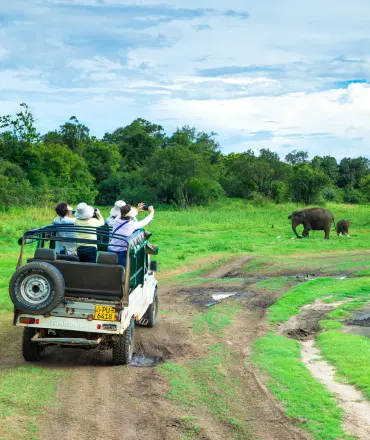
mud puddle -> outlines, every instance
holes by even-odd
[[[214,293],[211,295],[214,301],[220,301],[227,298],[234,296],[238,294],[238,292],[232,292],[226,293],[220,292],[222,293]]]
[[[343,333],[362,336],[370,339],[370,327],[358,326],[346,326],[345,328],[340,330],[342,334]]]
[[[325,303],[321,300],[316,300],[315,303],[306,305],[300,309],[300,313],[291,317],[286,323],[281,324],[278,328],[278,333],[298,340],[304,340],[310,338],[320,331],[319,325],[319,321],[325,319],[326,315],[347,301],[340,301],[332,303]]]
[[[326,387],[328,391],[334,394],[337,398],[339,406],[343,409],[345,416],[343,427],[346,432],[357,437],[360,440],[368,440],[370,437],[370,402],[365,399],[361,392],[354,387],[350,385],[340,383],[335,380],[336,369],[327,362],[321,358],[321,354],[318,348],[314,346],[314,340],[310,339],[301,343],[302,349],[302,360],[314,378],[321,382]]]
[[[132,361],[129,366],[136,367],[154,367],[163,362],[163,358],[158,356],[151,356],[143,354],[134,354]]]
[[[362,336],[370,339],[370,307],[367,307],[361,311],[353,311],[351,318],[345,321],[345,328],[341,329],[341,332],[349,334]]]
[[[366,308],[360,311],[357,311],[353,312],[352,317],[346,321],[346,324],[356,326],[366,327],[370,327],[370,307],[366,307]]]
[[[242,303],[247,303],[249,307],[256,309],[265,309],[274,303],[275,299],[273,294],[269,293],[254,292],[245,289],[235,290],[229,290],[225,289],[221,290],[210,287],[211,288],[197,288],[182,290],[181,293],[184,294],[192,305],[196,305],[202,309],[210,307],[220,303],[225,300],[232,299],[239,301]]]

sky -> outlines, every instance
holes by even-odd
[[[199,131],[216,132],[223,153],[269,148],[283,157],[292,150],[307,150],[310,156],[331,154],[339,159],[345,157],[370,156],[370,4],[369,0],[298,2],[294,0],[167,0],[17,0],[10,2],[0,0],[0,114],[16,113],[21,102],[27,102],[37,119],[37,126],[41,133],[55,129],[73,115],[89,127],[92,134],[99,137],[140,117],[161,125],[168,134],[184,125],[195,126]]]

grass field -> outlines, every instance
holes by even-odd
[[[300,313],[300,308],[321,298],[326,301],[349,300],[353,302],[339,306],[321,322],[321,328],[330,330],[319,334],[318,342],[324,357],[337,367],[340,375],[363,391],[369,398],[370,374],[367,366],[370,361],[368,340],[360,336],[346,335],[339,332],[342,318],[350,316],[353,309],[360,308],[369,300],[370,276],[370,260],[365,253],[369,250],[370,206],[329,205],[337,220],[344,218],[352,222],[350,237],[337,237],[333,228],[330,241],[324,240],[322,231],[312,232],[309,239],[297,240],[292,233],[288,215],[298,207],[292,204],[256,207],[238,199],[182,211],[157,209],[155,219],[148,229],[153,232],[153,242],[160,246],[158,279],[162,282],[189,285],[203,284],[209,281],[202,275],[237,256],[251,255],[251,260],[231,279],[226,278],[216,281],[226,285],[250,277],[254,291],[286,292],[267,311],[271,332],[255,342],[254,359],[257,366],[269,376],[268,386],[290,417],[308,419],[304,426],[315,440],[348,438],[341,427],[343,415],[332,396],[313,378],[300,360],[299,346],[297,342],[274,333],[276,325]],[[232,381],[222,363],[229,362],[228,348],[221,343],[223,332],[238,314],[238,306],[231,301],[194,316],[190,325],[194,334],[205,333],[220,341],[210,346],[208,356],[202,360],[184,364],[166,363],[159,369],[169,381],[169,398],[187,408],[204,404],[215,417],[235,426],[235,438],[248,438],[238,410],[238,384]],[[31,438],[35,438],[37,428],[35,418],[42,408],[33,406],[34,390],[42,389],[43,401],[50,402],[59,372],[50,369],[48,377],[41,379],[36,369],[26,366],[0,370],[0,403],[0,417],[6,420],[10,413],[22,419]],[[52,208],[28,208],[24,210],[14,208],[1,213],[0,240],[0,323],[5,334],[10,323],[12,306],[8,296],[8,283],[17,261],[19,248],[17,241],[23,231],[50,223],[54,217]],[[186,438],[199,438],[197,421],[190,412],[183,424],[187,427]],[[321,278],[297,284],[296,274],[336,275],[335,278]],[[215,399],[214,386],[218,389],[221,400]],[[339,279],[341,274],[356,276],[348,279]],[[101,208],[102,213],[107,216],[110,208]],[[362,350],[363,356],[353,356],[357,350]],[[26,388],[19,388],[18,383],[27,383]],[[213,377],[211,386],[206,377]]]

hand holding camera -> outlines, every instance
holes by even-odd
[[[94,211],[93,218],[97,218],[96,219],[102,216],[101,215],[101,214],[99,210],[100,209],[94,208]]]
[[[147,205],[144,203],[139,203],[138,206],[138,210],[139,212],[148,211],[148,205]]]

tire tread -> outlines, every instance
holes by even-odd
[[[31,327],[25,327],[23,332],[22,345],[22,354],[25,361],[32,362],[38,362],[41,358],[41,347],[36,343],[31,340],[36,333],[36,329]]]

